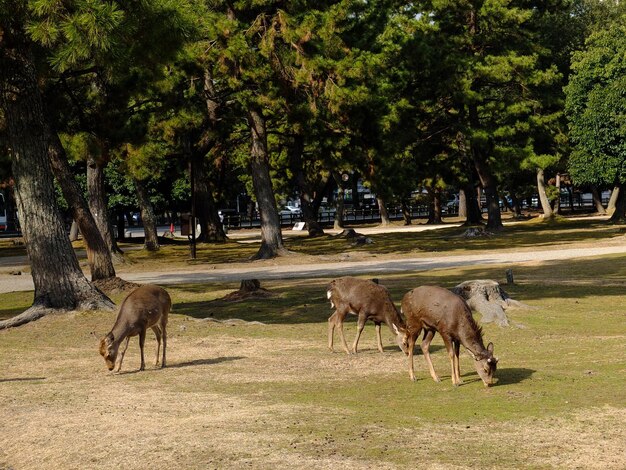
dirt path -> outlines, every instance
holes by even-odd
[[[247,263],[239,267],[219,267],[208,270],[182,270],[167,272],[119,272],[120,277],[132,282],[167,285],[187,283],[228,282],[239,281],[244,278],[254,278],[262,280],[292,278],[324,277],[370,273],[375,274],[395,273],[472,265],[506,264],[511,265],[528,262],[541,262],[626,253],[626,245],[615,245],[571,248],[562,248],[554,247],[550,250],[495,252],[467,255],[445,256],[432,256],[403,259],[381,259],[362,261],[320,262],[315,264],[272,265],[265,263],[257,266]],[[30,290],[34,289],[32,278],[27,272],[20,275],[0,274],[0,293]]]

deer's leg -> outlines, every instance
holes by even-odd
[[[328,319],[328,347],[331,352],[334,352],[333,344],[334,338],[334,330],[336,325],[337,311],[334,312]]]
[[[460,342],[458,341],[453,341],[454,351],[454,364],[457,382],[457,384],[461,384],[464,382],[461,380],[460,373],[460,364],[459,360],[460,346]]]
[[[429,347],[432,340],[436,332],[432,330],[426,330],[421,344],[421,348],[428,366],[429,370],[431,376],[436,383],[441,381],[435,372],[430,356],[429,351]]]
[[[353,345],[353,353],[357,354],[357,347],[360,337],[361,334],[364,328],[366,322],[366,318],[365,315],[360,315],[358,316],[357,327],[357,331],[355,339]]]
[[[447,335],[443,334],[442,333],[442,337],[447,350],[451,366],[451,378],[454,386],[458,385],[456,373],[455,362],[455,355],[454,351],[453,342]]]
[[[158,366],[159,364],[160,357],[161,337],[161,331],[159,326],[156,325],[151,327],[151,328],[154,333],[156,337],[157,343],[156,356],[155,365]]]
[[[163,345],[162,354],[161,368],[167,367],[166,366],[166,354],[167,338],[167,334],[166,329],[167,319],[164,320],[166,321],[162,321],[161,329]]]
[[[377,347],[379,352],[383,353],[384,351],[382,343],[381,334],[381,322],[375,322],[376,333],[377,339]]]
[[[343,325],[344,320],[348,312],[344,310],[341,311],[337,310],[336,314],[337,316],[335,321],[337,329],[338,329],[344,351],[348,354],[352,353],[351,352],[348,347],[348,345],[344,334]]]
[[[140,369],[138,370],[142,371],[145,370],[144,347],[146,335],[146,331],[147,330],[143,329],[139,332],[139,342],[140,350],[141,362]]]
[[[129,342],[130,338],[131,337],[127,336],[125,341],[124,346],[121,352],[118,356],[117,363],[116,372],[120,372],[125,353],[127,349]]]
[[[414,349],[416,341],[420,333],[421,329],[418,329],[417,331],[410,333],[408,340],[408,356],[409,372],[409,376],[411,381],[417,381],[414,372]]]

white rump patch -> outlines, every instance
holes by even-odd
[[[327,292],[327,298],[330,299],[332,294],[332,292],[333,291],[329,290]]]

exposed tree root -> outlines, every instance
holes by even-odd
[[[0,329],[5,329],[20,326],[43,317],[44,316],[51,313],[56,313],[59,311],[39,306],[33,306],[27,310],[11,318],[1,321],[0,322]]]
[[[101,296],[84,300],[73,310],[54,308],[40,304],[35,304],[25,311],[13,317],[0,322],[0,330],[20,326],[39,319],[45,316],[54,314],[56,315],[73,311],[114,310],[115,304],[103,294]]]

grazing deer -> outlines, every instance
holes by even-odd
[[[153,285],[142,285],[127,296],[122,303],[116,320],[112,329],[100,342],[100,353],[104,358],[107,366],[110,371],[117,365],[116,372],[120,371],[130,337],[138,335],[141,354],[141,363],[140,370],[145,370],[144,351],[144,345],[147,329],[151,328],[154,332],[157,340],[156,365],[159,365],[159,355],[162,338],[163,342],[163,347],[161,367],[166,367],[166,348],[167,340],[166,327],[171,306],[171,299],[168,293],[163,288]],[[126,339],[124,347],[118,357],[118,348],[124,339]]]
[[[344,277],[333,280],[328,286],[326,293],[332,307],[337,310],[328,318],[328,348],[333,351],[334,328],[338,328],[344,350],[350,354],[343,330],[343,323],[347,314],[353,314],[358,316],[356,337],[352,347],[352,352],[357,354],[357,347],[360,336],[367,320],[373,320],[376,326],[378,351],[383,352],[381,336],[381,324],[385,323],[392,331],[396,337],[398,345],[403,348],[402,341],[405,330],[405,324],[391,298],[387,289],[371,281],[350,277]]]
[[[478,374],[487,387],[492,384],[498,360],[493,354],[493,342],[485,348],[482,337],[482,329],[475,323],[470,309],[465,300],[444,288],[431,286],[423,286],[412,290],[405,295],[402,301],[401,310],[406,317],[406,330],[403,340],[409,359],[409,371],[410,379],[414,381],[415,377],[413,367],[413,350],[417,338],[423,328],[424,334],[421,347],[432,378],[437,382],[441,382],[434,370],[429,353],[429,346],[436,332],[440,333],[447,349],[451,364],[453,385],[457,386],[461,383],[459,363],[459,352],[461,343],[475,360],[474,364]]]

